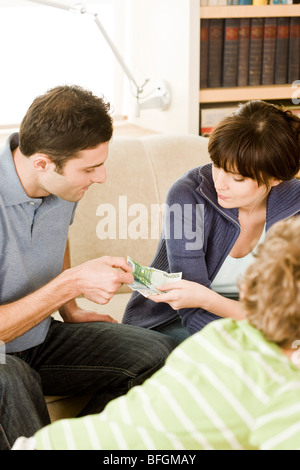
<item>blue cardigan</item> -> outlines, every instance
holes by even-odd
[[[212,178],[212,165],[208,164],[188,171],[173,184],[168,193],[166,203],[169,208],[176,204],[185,216],[185,205],[193,206],[192,222],[195,233],[200,231],[203,235],[202,245],[195,249],[186,249],[192,245],[190,237],[192,230],[187,234],[182,229],[182,236],[172,236],[177,222],[176,218],[168,217],[168,225],[165,221],[158,249],[150,266],[169,272],[182,272],[182,278],[196,282],[209,287],[236,241],[241,231],[238,218],[238,209],[226,209],[220,206],[217,201],[217,196]],[[181,309],[177,312],[165,303],[156,303],[147,299],[139,293],[134,292],[126,308],[123,323],[154,329],[160,326],[168,324],[180,315],[183,324],[191,334],[203,328],[210,321],[221,318],[200,308],[189,308]],[[294,179],[283,183],[272,188],[268,196],[267,204],[266,231],[276,222],[300,214],[300,180]],[[202,207],[202,215],[196,217],[196,207]]]

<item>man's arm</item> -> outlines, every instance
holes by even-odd
[[[63,305],[75,298],[81,295],[92,301],[101,304],[107,304],[116,291],[125,283],[133,283],[133,277],[131,273],[131,268],[123,258],[107,257],[100,258],[88,261],[76,267],[67,269],[53,280],[35,292],[17,301],[4,305],[0,306],[0,340],[7,343],[22,335],[42,321]]]

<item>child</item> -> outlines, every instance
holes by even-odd
[[[248,268],[241,285],[241,301],[245,311],[246,319],[237,321],[229,318],[212,322],[199,332],[187,339],[171,353],[164,367],[143,384],[130,390],[127,395],[110,402],[102,413],[78,419],[59,421],[41,430],[30,440],[24,442],[37,449],[141,449],[187,450],[192,449],[234,449],[241,450],[276,449],[293,450],[300,447],[300,404],[299,400],[300,380],[300,364],[294,347],[300,337],[300,217],[294,218],[276,223],[268,232],[265,242],[259,246],[253,264]],[[15,449],[22,446],[22,439],[16,443]]]

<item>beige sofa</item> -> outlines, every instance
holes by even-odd
[[[70,230],[71,265],[77,265],[87,260],[106,255],[127,257],[127,254],[146,266],[150,263],[156,250],[160,233],[159,210],[165,201],[167,192],[171,184],[186,171],[192,168],[209,162],[207,146],[208,140],[203,137],[154,134],[138,138],[120,136],[114,137],[110,145],[110,153],[106,164],[107,180],[104,185],[94,184],[79,203],[74,222]],[[120,322],[124,311],[132,291],[127,286],[123,286],[110,302],[104,306],[94,304],[83,298],[77,299],[78,304],[84,308],[93,309],[104,314],[108,313]],[[50,414],[52,420],[76,415],[82,405],[82,397],[74,399],[63,399],[59,397],[46,397]]]

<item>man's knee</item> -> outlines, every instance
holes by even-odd
[[[27,363],[15,356],[7,354],[5,357],[5,363],[0,364],[0,386],[1,394],[4,390],[9,389],[14,392],[19,391],[24,387],[27,388],[31,388],[32,386],[36,386],[37,383],[40,384],[40,380],[39,376]]]
[[[39,374],[32,369],[28,364],[19,358],[12,355],[7,355],[5,364],[0,364],[0,450],[9,449],[19,436],[32,436],[36,431],[50,422],[40,382]]]

